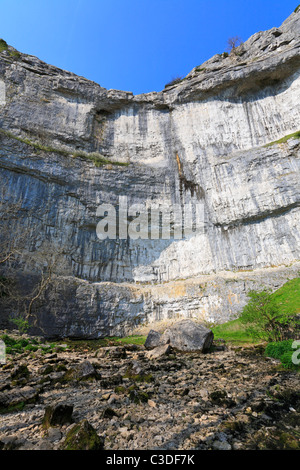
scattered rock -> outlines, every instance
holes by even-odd
[[[153,400],[148,400],[148,405],[153,408],[156,408],[157,405],[156,404]]]
[[[26,379],[29,377],[30,373],[27,366],[24,364],[20,364],[12,371],[11,375],[11,379],[13,380],[17,380],[25,378]]]
[[[146,403],[148,402],[149,398],[149,397],[148,393],[143,391],[136,387],[132,387],[130,391],[129,396],[130,400],[134,402],[135,404]]]
[[[4,413],[17,408],[22,409],[26,404],[31,403],[35,403],[39,395],[40,388],[27,386],[19,389],[8,390],[10,391],[0,393],[0,413]]]
[[[130,375],[136,376],[137,375],[142,375],[144,374],[142,366],[138,362],[134,361],[133,361],[130,368]]]
[[[217,404],[215,405],[222,406],[231,407],[235,405],[235,401],[230,397],[228,395],[226,391],[224,390],[215,390],[217,391],[213,391],[209,396],[209,398],[213,404]]]
[[[81,381],[88,380],[93,378],[98,379],[102,378],[101,377],[97,372],[93,366],[89,361],[85,361],[81,363],[66,371],[63,377],[63,381],[68,381],[72,380]]]
[[[53,450],[53,444],[49,441],[45,440],[44,439],[41,443],[36,446],[34,450]]]
[[[0,368],[0,379],[3,386],[0,396],[1,419],[0,430],[0,445],[1,449],[40,450],[58,450],[66,443],[66,435],[85,419],[93,428],[97,435],[105,437],[105,450],[146,450],[158,447],[162,450],[221,450],[276,449],[291,449],[299,446],[300,385],[297,371],[282,370],[259,354],[244,355],[244,349],[216,351],[213,347],[208,354],[190,353],[177,351],[175,356],[171,344],[159,345],[172,353],[159,355],[157,360],[149,360],[147,356],[155,354],[156,348],[149,350],[126,350],[126,359],[107,354],[104,361],[97,361],[92,350],[91,356],[85,351],[63,351],[45,363],[43,355],[28,355],[26,365],[30,373],[26,387],[12,379],[11,374],[13,361],[9,357],[6,365]],[[76,369],[77,379],[59,382],[52,380],[60,365],[72,372]],[[88,372],[79,375],[77,367],[87,363],[92,364],[79,370]],[[95,380],[94,371],[101,374],[101,381]],[[82,376],[90,376],[93,380],[78,380]],[[66,416],[60,405],[68,405]]]
[[[160,358],[162,356],[166,355],[171,354],[173,350],[169,344],[164,344],[159,346],[158,346],[151,350],[146,353],[146,356],[147,358],[152,360]]]

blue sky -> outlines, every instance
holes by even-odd
[[[23,52],[34,55],[46,62],[85,77],[98,83],[103,87],[131,91],[136,94],[162,90],[167,82],[175,77],[187,75],[192,69],[217,53],[221,53],[227,49],[227,38],[239,35],[245,41],[256,32],[279,26],[297,7],[299,0],[122,0],[0,0],[0,36],[17,49]]]

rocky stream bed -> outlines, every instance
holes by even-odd
[[[0,449],[5,450],[47,450],[74,449],[74,441],[70,444],[70,435],[85,431],[90,437],[85,439],[84,449],[124,450],[228,450],[300,449],[300,391],[299,372],[283,370],[277,360],[264,357],[262,346],[245,347],[241,348],[217,344],[210,353],[182,353],[172,350],[156,359],[150,359],[144,346],[134,345],[110,346],[96,349],[70,348],[46,354],[42,351],[25,352],[17,356],[8,356],[6,363],[0,367]]]

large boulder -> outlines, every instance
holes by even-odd
[[[154,330],[150,330],[150,332],[149,332],[146,340],[144,345],[146,349],[150,350],[155,348],[160,345],[161,335],[160,333]]]
[[[160,340],[160,344],[168,344],[177,350],[187,352],[195,352],[193,351],[206,352],[211,347],[214,337],[212,331],[204,326],[196,323],[188,319],[186,319],[176,323],[171,327],[165,330]]]

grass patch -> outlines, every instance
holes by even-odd
[[[269,147],[275,145],[285,143],[289,140],[292,139],[300,139],[300,131],[298,131],[292,134],[287,135],[284,137],[276,141],[268,143],[265,147]]]
[[[132,335],[134,336],[130,336],[122,338],[110,338],[117,344],[129,344],[144,345],[145,342],[147,337],[146,336]]]
[[[75,340],[69,339],[65,341],[69,348],[79,351],[95,351],[103,347],[109,347],[127,345],[143,345],[146,340],[146,336],[132,335],[134,336],[122,337],[108,337],[99,339],[89,340]]]
[[[204,72],[202,73],[206,72],[206,68],[204,67],[199,66],[197,67],[196,68],[196,72]]]
[[[110,164],[110,165],[123,166],[128,166],[129,164],[130,163],[112,161],[106,158],[100,154],[96,152],[89,153],[81,151],[76,151],[78,152],[73,152],[71,155],[75,158],[81,158],[92,161],[95,165],[97,167]]]
[[[8,45],[5,40],[1,39],[0,40],[0,53],[6,50],[8,50]]]
[[[296,14],[300,9],[300,4],[299,4],[294,11]]]
[[[296,314],[300,313],[300,278],[296,278],[291,280],[286,283],[279,289],[272,294],[272,296],[276,301],[280,308],[283,313]]]
[[[25,352],[35,352],[39,349],[45,353],[50,353],[57,350],[60,347],[59,344],[53,343],[50,344],[40,343],[34,338],[30,338],[26,339],[21,337],[16,339],[6,334],[0,336],[0,340],[4,342],[5,346],[6,354],[14,355],[21,354]]]
[[[75,152],[60,148],[56,147],[47,146],[35,141],[31,141],[30,139],[20,137],[4,129],[0,129],[0,133],[4,135],[9,138],[16,140],[25,144],[35,149],[36,150],[50,153],[54,153],[59,154],[66,157],[81,158],[87,160],[92,161],[97,168],[104,165],[127,166],[129,165],[129,163],[112,161],[106,158],[99,153],[95,152],[90,153],[83,151],[75,151]]]
[[[0,53],[2,53],[4,51],[8,51],[9,55],[14,58],[18,58],[22,55],[16,50],[9,50],[8,47],[9,47],[5,40],[1,39],[0,40]]]
[[[246,326],[238,319],[236,319],[212,328],[213,333],[215,339],[224,339],[225,341],[237,346],[241,345],[254,344],[258,344],[260,341],[251,337],[247,332]]]
[[[20,402],[18,403],[10,406],[6,408],[4,407],[0,407],[0,415],[2,415],[15,412],[19,412],[23,410],[25,406],[25,402]]]

